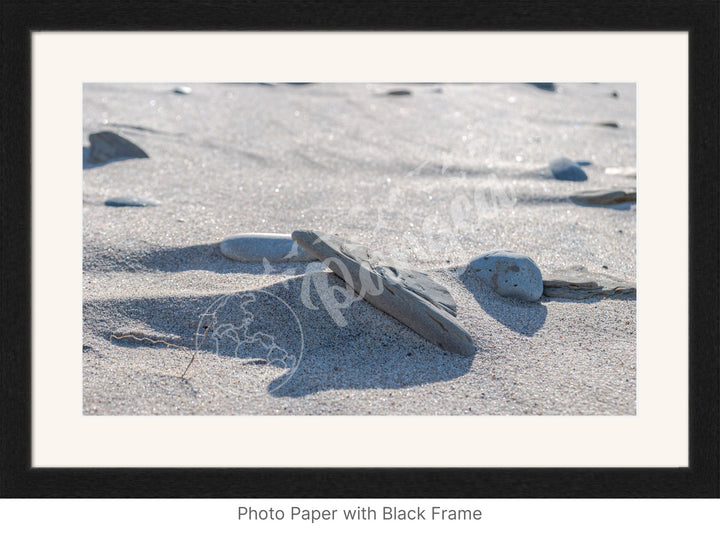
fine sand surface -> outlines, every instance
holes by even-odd
[[[633,415],[636,409],[636,302],[634,298],[573,300],[544,298],[533,304],[500,297],[461,269],[472,257],[491,249],[506,249],[530,255],[544,273],[576,266],[635,281],[636,206],[584,207],[569,202],[569,195],[588,189],[636,187],[635,90],[633,84],[558,84],[555,92],[528,84],[90,84],[84,87],[83,276],[84,330],[84,413],[90,415],[251,415]],[[229,235],[247,232],[291,233],[295,228],[327,231],[397,256],[446,285],[458,304],[458,320],[476,341],[477,353],[470,357],[448,354],[364,301],[347,300],[346,286],[319,263],[245,264],[222,257],[217,243]],[[107,130],[121,134],[143,149],[150,158],[90,164],[88,135]],[[559,156],[586,162],[587,182],[559,181],[552,177],[547,164]],[[139,196],[161,201],[156,207],[110,207],[103,202],[114,196]],[[216,344],[205,324],[213,311],[229,334]],[[267,352],[257,333],[265,333],[276,344],[272,364],[264,361]],[[387,90],[408,89],[411,95],[389,96]],[[172,92],[179,85],[191,87],[190,95]],[[196,357],[184,380],[179,379],[194,353]]]

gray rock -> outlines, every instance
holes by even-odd
[[[608,297],[617,296],[632,297],[636,296],[636,284],[610,274],[589,272],[585,267],[577,266],[570,269],[547,273],[543,281],[543,294],[548,297],[572,299],[580,300],[595,297]]]
[[[454,317],[457,312],[456,304],[447,289],[433,280],[425,273],[401,265],[364,246],[347,241],[337,236],[315,231],[295,231],[292,235],[293,240],[328,266],[335,274],[341,278],[361,297],[374,306],[392,316],[444,350],[468,356],[476,353],[472,338]]]
[[[549,165],[551,171],[554,177],[559,180],[574,181],[584,181],[588,179],[587,175],[579,165],[574,161],[565,157],[552,160]]]
[[[156,206],[162,203],[153,199],[130,196],[120,196],[118,197],[114,197],[106,200],[104,204],[108,206],[119,207],[141,207]]]
[[[223,255],[233,260],[244,262],[262,263],[264,259],[271,263],[286,262],[301,262],[314,261],[315,257],[298,246],[288,234],[261,233],[247,233],[229,236],[220,243],[220,250]]]
[[[174,94],[188,95],[192,93],[192,89],[190,87],[184,86],[178,86],[173,89]]]
[[[543,291],[543,284],[541,271],[532,259],[525,255],[504,250],[494,250],[482,254],[472,260],[469,264],[469,271],[491,287],[494,291],[503,296],[516,298],[528,301],[537,301],[541,298]]]
[[[545,82],[547,83],[529,83],[529,85],[531,85],[539,89],[541,89],[550,92],[554,92],[556,91],[556,87],[554,83],[549,83]]]
[[[413,93],[409,90],[405,89],[398,89],[394,90],[390,90],[385,93],[386,96],[396,96],[394,97],[403,96],[411,96],[412,94]]]
[[[89,159],[90,163],[104,163],[112,160],[128,158],[148,158],[149,156],[139,147],[125,138],[113,132],[107,131],[90,134],[89,139],[91,145]]]
[[[577,204],[585,206],[610,206],[632,202],[636,202],[636,190],[633,188],[626,190],[615,190],[611,189],[582,191],[570,196],[570,200]]]

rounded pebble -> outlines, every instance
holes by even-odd
[[[275,263],[280,262],[297,262],[316,261],[315,257],[297,245],[292,239],[290,235],[269,233],[246,233],[227,237],[220,244],[220,250],[223,255],[233,260],[244,262],[261,263],[265,260]]]
[[[574,161],[568,158],[563,157],[552,160],[549,165],[551,171],[554,177],[559,180],[574,181],[584,181],[588,179],[587,175],[579,165]]]
[[[532,259],[525,255],[505,250],[493,250],[482,254],[471,260],[469,264],[469,271],[494,290],[498,294],[507,297],[512,297],[528,301],[538,301],[543,293],[543,283],[541,271]]]
[[[184,86],[178,86],[180,87],[175,87],[172,91],[177,94],[187,95],[192,93],[192,89],[190,87]]]
[[[141,207],[156,206],[162,203],[153,199],[130,196],[120,196],[118,197],[114,197],[106,200],[104,204],[107,206],[118,207]]]

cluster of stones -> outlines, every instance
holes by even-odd
[[[231,236],[220,243],[220,251],[228,258],[243,262],[303,262],[319,260],[343,280],[364,300],[395,318],[428,340],[447,351],[463,355],[473,355],[476,351],[472,338],[457,320],[457,306],[450,292],[426,273],[402,264],[367,247],[331,234],[309,230],[295,230],[292,235],[252,233]],[[585,299],[598,296],[634,295],[634,284],[603,274],[590,273],[579,268],[544,278],[536,263],[527,255],[505,250],[495,250],[481,254],[468,263],[467,272],[480,280],[499,295],[527,302],[537,302],[542,296],[569,299]]]
[[[471,335],[457,322],[457,307],[449,291],[425,273],[397,263],[364,246],[333,235],[311,230],[298,230],[290,234],[241,234],[229,237],[220,243],[220,250],[226,257],[243,262],[298,262],[320,260],[366,301],[397,319],[442,349],[463,355],[472,355],[476,352]],[[526,255],[506,250],[493,250],[472,258],[466,270],[501,296],[534,303],[543,297],[573,299],[635,295],[635,284],[605,274],[591,273],[580,267],[544,277],[534,261]],[[583,206],[616,206],[636,202],[635,189],[627,190],[583,190],[570,196],[570,201]],[[574,161],[568,158],[560,158],[550,161],[549,169],[557,180],[581,182],[589,179],[581,166],[589,163]],[[385,93],[392,96],[406,96],[399,91]],[[555,88],[539,87],[548,91]]]
[[[472,355],[476,352],[471,336],[456,320],[457,307],[448,290],[433,280],[425,273],[399,265],[364,246],[343,239],[337,236],[315,231],[298,230],[292,233],[293,240],[325,264],[367,302],[392,316],[444,350],[463,355]]]

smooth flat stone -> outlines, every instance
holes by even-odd
[[[574,161],[565,157],[552,160],[549,165],[551,171],[554,177],[559,180],[574,181],[584,181],[588,179],[587,175],[581,167]]]
[[[292,239],[329,267],[337,276],[341,278],[361,297],[377,308],[389,314],[428,340],[447,351],[468,356],[477,353],[471,337],[456,319],[457,307],[448,290],[424,273],[398,264],[363,245],[350,242],[338,236],[315,231],[298,230],[292,233]]]
[[[627,281],[615,276],[604,273],[589,272],[585,267],[579,266],[568,269],[547,273],[543,281],[543,294],[548,297],[582,300],[594,297],[602,297],[621,296],[632,297],[636,296],[636,286],[634,282]]]
[[[543,293],[543,284],[541,271],[532,259],[525,255],[505,250],[494,250],[481,254],[469,262],[469,270],[477,277],[492,288],[498,294],[507,297],[511,297],[533,302],[539,300]]]
[[[244,262],[261,263],[265,260],[272,263],[287,262],[304,262],[317,260],[314,256],[298,246],[288,234],[263,233],[246,233],[227,237],[220,244],[220,250],[223,255],[233,260]]]
[[[104,204],[107,206],[120,207],[141,207],[156,206],[162,204],[159,201],[152,199],[130,196],[121,196],[115,197],[106,200]]]
[[[577,204],[585,206],[610,206],[632,202],[636,202],[636,191],[634,188],[627,190],[592,190],[579,192],[569,197],[571,201]]]
[[[113,132],[107,131],[90,134],[89,139],[91,145],[90,152],[89,161],[93,163],[102,163],[117,159],[130,158],[148,158],[149,156],[139,147],[125,138]]]
[[[606,121],[608,122],[604,122],[594,123],[598,126],[613,128],[620,128],[620,126],[617,122],[611,121]]]

